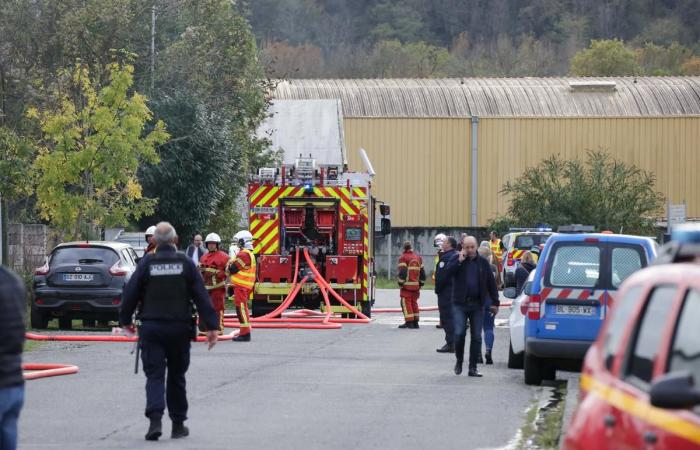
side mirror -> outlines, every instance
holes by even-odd
[[[516,288],[512,287],[508,287],[503,290],[503,293],[504,297],[511,299],[515,299],[517,297],[517,293]]]
[[[526,295],[532,295],[532,288],[531,290],[532,283],[526,283],[523,289],[523,293]]]
[[[661,408],[674,409],[683,409],[700,405],[700,391],[695,388],[693,376],[689,371],[670,372],[654,381],[651,387],[650,394],[650,401],[653,406]]]
[[[391,234],[391,220],[386,218],[382,218],[381,221],[381,228],[380,233],[384,236]]]

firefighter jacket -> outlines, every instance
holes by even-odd
[[[426,277],[421,257],[412,251],[405,251],[399,259],[398,270],[398,282],[402,292],[412,292],[419,293],[420,287],[424,285]]]
[[[256,260],[254,255],[251,250],[243,248],[239,251],[229,264],[229,270],[231,274],[231,283],[236,287],[241,287],[250,290],[254,288],[256,277]]]
[[[502,263],[503,250],[503,245],[500,239],[490,240],[489,243],[493,256],[497,265],[501,265]]]
[[[119,315],[120,323],[124,326],[131,324],[134,311],[140,306],[139,318],[143,320],[174,321],[191,322],[193,300],[200,318],[206,325],[208,329],[217,329],[218,325],[217,317],[200,275],[191,259],[181,253],[172,245],[165,244],[157,247],[157,253],[148,253],[139,262],[136,269],[124,289],[123,300]]]
[[[210,291],[216,289],[224,289],[227,276],[226,269],[229,259],[227,253],[220,250],[216,250],[218,251],[205,253],[200,259],[199,264],[199,268],[203,278],[206,289]]]

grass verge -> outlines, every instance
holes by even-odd
[[[525,423],[520,431],[521,436],[517,446],[518,449],[532,449],[543,450],[558,449],[561,436],[562,423],[565,409],[565,400],[567,392],[565,383],[557,386],[554,391],[550,402],[546,405],[540,408],[539,403],[534,403],[527,411],[525,415]]]

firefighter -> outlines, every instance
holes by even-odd
[[[489,242],[491,251],[497,267],[496,282],[497,285],[501,290],[503,281],[501,279],[503,268],[503,262],[502,258],[504,249],[504,246],[501,240],[500,240],[496,231],[490,231],[490,240]]]
[[[155,253],[156,245],[155,241],[153,237],[156,230],[156,226],[151,226],[147,228],[145,234],[145,238],[147,243],[147,247],[144,251],[144,255],[151,253]]]
[[[434,285],[436,282],[436,277],[437,267],[439,263],[442,252],[442,247],[443,243],[447,238],[446,234],[440,233],[435,236],[434,241],[434,246],[437,250],[436,254],[434,258],[434,266],[433,268],[432,279]],[[441,329],[443,328],[442,320],[439,320],[438,325],[437,323],[436,328]],[[451,305],[449,307],[450,309],[449,311],[451,315]]]
[[[247,342],[251,340],[250,329],[248,301],[255,284],[256,276],[256,260],[252,251],[253,249],[252,242],[253,238],[250,232],[246,230],[241,230],[234,237],[234,241],[238,244],[239,250],[233,258],[229,261],[228,270],[231,275],[230,279],[231,283],[230,289],[233,295],[237,315],[240,325],[240,333],[232,340],[242,342]],[[229,290],[229,297],[231,293]]]
[[[398,282],[400,289],[401,303],[405,321],[399,328],[410,328],[415,329],[419,328],[419,314],[418,299],[420,295],[420,288],[424,285],[426,277],[421,257],[413,252],[412,245],[409,241],[403,243],[403,253],[399,259],[398,270]]]
[[[224,303],[226,292],[225,282],[227,277],[226,270],[229,261],[228,254],[220,249],[221,239],[219,235],[215,233],[209,233],[206,237],[205,244],[208,251],[200,259],[199,264],[199,268],[214,308],[217,313],[219,321],[219,333],[222,334],[224,329],[223,324],[225,304]],[[203,328],[204,323],[200,322],[200,330],[205,331]]]

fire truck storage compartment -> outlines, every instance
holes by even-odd
[[[326,232],[330,232],[334,228],[336,219],[336,210],[329,210],[317,209],[315,212],[315,219],[316,225],[319,231]]]
[[[300,230],[303,225],[305,216],[305,212],[304,208],[285,208],[283,212],[283,226],[288,230]]]
[[[288,283],[292,281],[293,271],[293,259],[291,256],[273,255],[260,255],[258,258],[259,273],[260,277],[258,281],[262,282],[281,283]]]
[[[354,256],[326,256],[325,265],[325,279],[331,283],[336,283],[345,284],[358,282],[358,257]]]

